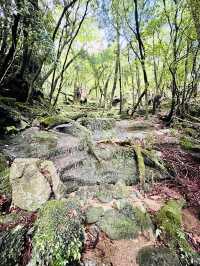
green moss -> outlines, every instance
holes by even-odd
[[[6,157],[2,154],[0,152],[0,195],[5,195],[9,198],[11,198],[11,187],[9,179],[9,175],[10,171],[8,167]]]
[[[140,231],[142,232],[153,227],[149,214],[146,211],[144,212],[140,209],[137,207],[133,207],[131,204],[127,203],[120,211],[120,212],[134,221],[137,225]]]
[[[40,143],[44,143],[48,142],[47,143],[51,142],[51,144],[55,144],[57,143],[57,139],[58,139],[56,135],[49,132],[41,131],[37,131],[39,132],[34,133],[32,137],[32,139]]]
[[[10,126],[6,127],[5,133],[8,135],[13,135],[18,133],[18,129],[14,126]]]
[[[196,135],[196,130],[195,130],[191,128],[185,128],[184,131],[185,134],[191,137]]]
[[[2,154],[0,152],[0,172],[4,171],[7,167],[7,162],[6,157]]]
[[[91,206],[87,209],[86,214],[86,219],[87,223],[91,224],[97,222],[104,213],[104,209],[101,207],[91,207]]]
[[[46,265],[46,264],[54,266],[65,266],[69,263],[79,260],[81,255],[80,251],[82,247],[83,239],[83,230],[81,224],[81,216],[80,207],[77,201],[67,200],[69,201],[58,201],[54,200],[46,203],[40,211],[38,219],[36,223],[36,232],[33,238],[33,257],[32,261],[33,265]]]
[[[140,181],[140,185],[144,188],[145,180],[145,166],[144,159],[142,154],[141,147],[139,144],[137,144],[134,146],[134,150],[136,154],[138,169],[139,177]]]
[[[1,260],[0,265],[5,265],[9,266],[16,265],[20,265],[20,258],[24,248],[26,230],[23,226],[19,225],[16,228],[2,232],[0,234],[0,240],[1,238],[0,245],[0,256]]]
[[[183,202],[179,201],[172,200],[168,201],[166,205],[163,206],[157,215],[157,217],[158,223],[164,234],[166,238],[170,240],[170,242],[175,248],[178,247],[185,252],[190,252],[192,251],[190,246],[186,239],[186,237],[181,227],[182,221],[182,213],[181,213],[183,205]]]
[[[192,139],[187,138],[189,137],[182,136],[180,139],[180,144],[182,148],[187,150],[191,150],[193,146],[193,144],[191,140]]]
[[[200,145],[196,143],[195,144],[195,139],[194,139],[190,137],[182,136],[180,139],[180,144],[183,149],[187,150],[196,151],[200,151]]]
[[[125,183],[121,181],[120,183],[120,181],[114,186],[113,193],[113,198],[115,199],[119,199],[128,198],[128,196],[129,196],[131,192],[129,188],[127,187]]]
[[[24,214],[25,216],[26,212],[20,211],[19,213],[15,213],[15,212],[3,215],[0,215],[0,224],[10,224],[10,223],[14,224],[20,221],[20,218],[21,220]]]
[[[137,258],[137,263],[141,266],[179,266],[181,265],[177,256],[176,253],[172,252],[170,249],[159,247],[160,248],[156,248],[152,246],[147,246],[149,247],[145,247],[139,251]]]
[[[101,219],[98,224],[101,230],[107,234],[110,239],[114,240],[127,239],[131,239],[137,236],[138,232],[138,228],[136,223],[133,220],[119,212],[111,209],[112,210],[107,210],[104,215]]]
[[[8,198],[11,198],[12,191],[10,182],[9,177],[10,169],[8,168],[4,170],[5,171],[0,172],[0,195],[4,195]]]
[[[56,115],[52,116],[48,116],[44,118],[40,118],[39,120],[40,124],[44,127],[51,127],[61,124],[66,123],[68,120],[69,119],[65,117],[60,115]]]
[[[109,118],[84,118],[81,120],[81,124],[86,127],[93,131],[98,130],[111,130],[115,125],[115,119]]]
[[[141,231],[144,231],[145,230],[153,227],[151,219],[148,213],[146,212],[141,211],[140,209],[136,207],[137,208],[134,208],[135,217],[137,224],[141,227]]]
[[[102,190],[104,191],[100,191],[96,193],[96,197],[100,202],[104,203],[108,203],[112,201],[113,200],[113,196],[112,192],[107,190]]]

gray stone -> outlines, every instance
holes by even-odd
[[[45,161],[38,159],[30,159],[15,159],[11,167],[10,172],[10,181],[12,188],[12,202],[14,205],[26,210],[33,211],[37,210],[38,208],[50,198],[52,191],[57,199],[62,198],[62,184],[60,181],[55,168],[51,161]]]
[[[104,213],[104,209],[101,207],[89,207],[86,211],[86,222],[89,224],[96,223]]]
[[[100,220],[98,223],[98,225],[102,231],[106,233],[109,238],[113,240],[127,239],[131,239],[135,238],[138,234],[138,227],[135,221],[132,220],[116,210],[111,209],[106,211],[104,215]]]
[[[168,249],[166,248],[165,248],[146,247],[139,251],[137,259],[139,266],[181,266],[181,265],[177,256],[176,253],[174,253]]]

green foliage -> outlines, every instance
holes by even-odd
[[[187,138],[189,137],[183,136],[180,138],[180,143],[181,147],[187,150],[191,150],[192,149],[194,145],[191,140],[192,139]]]

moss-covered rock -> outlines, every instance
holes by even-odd
[[[22,213],[20,212],[18,213],[12,213],[4,215],[0,215],[0,224],[7,225],[5,224],[10,224],[10,223],[14,224],[20,220]]]
[[[114,127],[116,122],[115,119],[111,118],[85,118],[81,119],[81,124],[86,127],[93,131],[98,130],[109,130],[113,128]]]
[[[140,229],[140,231],[144,231],[153,228],[153,225],[149,215],[146,211],[144,212],[140,209],[137,207],[134,208],[132,205],[128,204],[121,209],[121,213],[122,213],[130,218],[135,221],[138,226]]]
[[[6,158],[3,154],[0,153],[0,195],[4,195],[8,198],[11,198],[11,187],[9,179],[9,176],[10,170],[9,170]]]
[[[9,178],[10,170],[9,168],[5,169],[4,171],[0,172],[0,195],[4,195],[8,198],[10,199],[11,198],[12,190]]]
[[[71,200],[61,201],[57,201],[55,200],[47,202],[42,208],[39,213],[38,219],[36,223],[36,230],[35,234],[33,238],[33,255],[31,265],[41,265],[39,266],[47,265],[60,266],[73,265],[69,263],[80,260],[80,253],[82,246],[84,237],[83,236],[83,229],[81,224],[82,220],[80,205],[78,203],[76,199]]]
[[[129,197],[131,193],[131,191],[130,187],[126,186],[125,182],[122,181],[124,180],[120,180],[114,185],[110,185],[104,186],[104,188],[96,193],[96,197],[100,202],[104,203],[108,203],[114,200],[115,199],[125,199]]]
[[[21,114],[17,111],[11,106],[9,106],[3,103],[0,103],[0,123],[1,127],[7,128],[5,127],[10,126],[15,126],[19,124],[21,119]]]
[[[38,143],[36,144],[47,146],[46,148],[48,148],[48,151],[55,150],[57,146],[58,140],[58,135],[57,137],[54,133],[45,131],[37,131],[39,132],[35,132],[32,136],[32,142],[34,143]]]
[[[181,265],[177,256],[177,255],[168,249],[166,248],[165,248],[146,247],[139,251],[137,259],[139,266],[181,266]]]
[[[96,223],[104,213],[104,209],[101,207],[89,207],[86,211],[86,222],[89,224]]]
[[[58,115],[52,115],[54,116],[49,116],[40,118],[39,121],[41,126],[45,128],[51,128],[58,125],[63,124],[68,122],[69,120],[66,116]]]
[[[38,159],[30,158],[28,159],[15,159],[11,167],[10,172],[10,180],[12,187],[12,201],[14,205],[19,207],[25,210],[34,211],[36,210],[51,197],[52,193],[56,199],[61,199],[63,196],[63,190],[64,188],[62,182],[61,182],[54,165],[51,161],[46,161]]]
[[[18,129],[14,126],[9,126],[5,128],[5,133],[8,135],[14,135],[18,133]]]
[[[121,181],[118,181],[114,187],[112,192],[114,200],[115,199],[121,199],[128,198],[128,196],[129,196],[131,192],[129,187],[127,186],[126,186],[125,182]]]
[[[163,232],[165,237],[169,240],[172,245],[172,246],[177,247],[177,246],[183,251],[189,253],[192,251],[190,246],[186,239],[185,233],[183,231],[181,227],[182,221],[182,214],[181,212],[184,202],[180,201],[170,200],[164,205],[158,213],[157,216],[157,220],[159,225]]]
[[[126,216],[116,210],[111,209],[106,211],[104,215],[98,223],[98,225],[102,231],[106,233],[110,239],[114,240],[127,239],[131,239],[136,237],[138,233],[138,227],[134,220],[133,220]]]
[[[113,196],[111,192],[112,191],[106,190],[104,191],[98,191],[95,196],[96,196],[97,199],[102,203],[108,203],[112,201],[113,200]]]
[[[6,158],[1,152],[0,155],[0,172],[4,171],[7,167],[8,167]]]
[[[1,260],[0,261],[0,265],[5,266],[11,266],[20,265],[20,258],[22,254],[24,247],[25,238],[26,230],[22,225],[18,225],[16,228],[2,232],[0,234],[0,256]]]

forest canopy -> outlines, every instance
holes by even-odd
[[[200,266],[200,260],[200,0],[0,0],[0,259],[0,266],[102,266]]]
[[[187,112],[188,104],[196,94],[199,78],[199,7],[198,0],[194,0],[124,1],[115,0],[89,1],[39,1],[17,0],[15,1],[1,1],[0,10],[1,37],[0,42],[0,81],[1,95],[16,98],[20,101],[29,102],[41,95],[46,98],[55,107],[63,95],[67,98],[73,97],[77,87],[84,87],[90,99],[95,100],[106,108],[111,108],[114,97],[121,98],[120,111],[124,109],[123,103],[128,99],[132,98],[131,106],[133,114],[143,100],[148,114],[148,102],[156,95],[164,95],[171,98],[172,102],[168,117],[169,122],[175,112]]]

